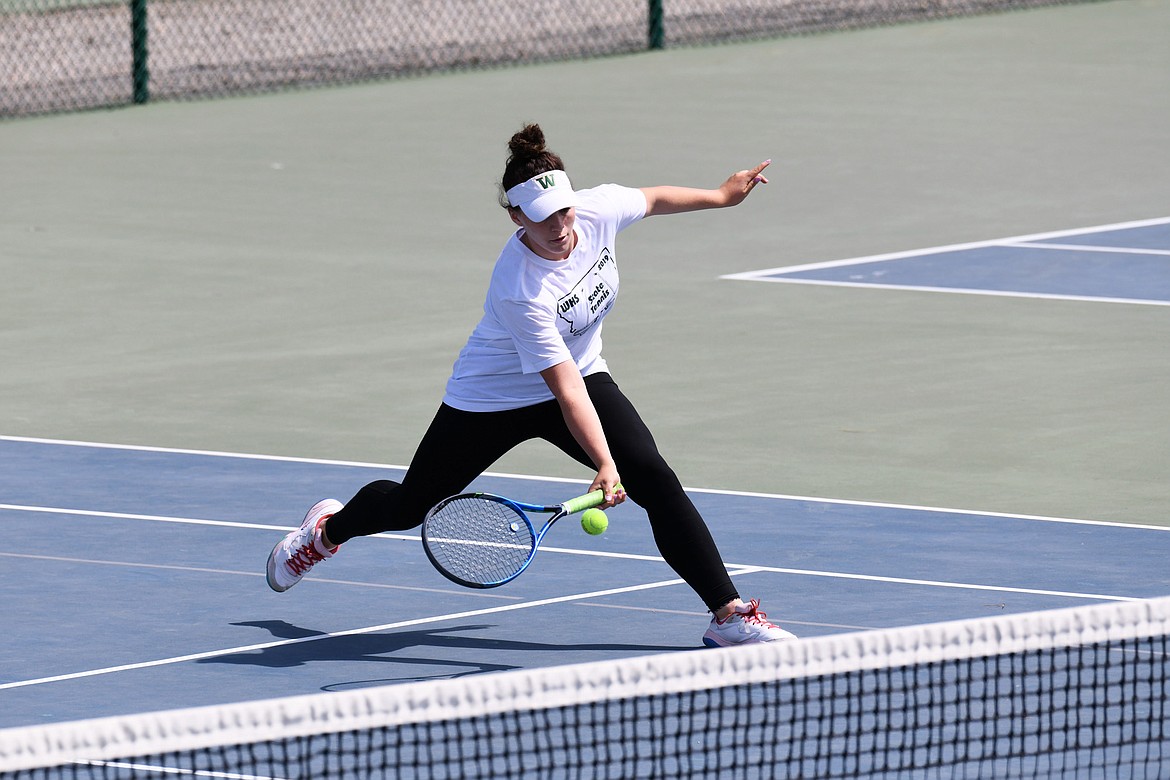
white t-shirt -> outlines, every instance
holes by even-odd
[[[559,262],[538,257],[520,239],[524,229],[518,229],[505,245],[494,267],[481,319],[454,364],[443,402],[464,411],[498,411],[525,407],[554,398],[539,372],[570,359],[585,376],[607,370],[601,351],[602,319],[615,302],[619,287],[614,245],[617,233],[645,216],[646,202],[641,190],[609,184],[577,192],[575,232],[577,243],[569,257]]]

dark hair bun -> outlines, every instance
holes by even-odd
[[[531,159],[539,156],[546,151],[546,145],[544,133],[539,124],[526,124],[522,129],[513,135],[509,142],[510,158],[516,160]]]
[[[510,153],[505,166],[500,188],[499,199],[502,206],[508,207],[509,203],[506,194],[510,188],[535,176],[553,170],[565,170],[564,163],[559,156],[547,148],[543,131],[538,124],[529,123],[511,137],[508,145]]]

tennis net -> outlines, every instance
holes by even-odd
[[[634,777],[805,778],[1170,778],[1170,738],[1167,734],[1169,598],[814,638],[774,645],[677,653],[449,680],[0,731],[0,778],[143,778],[184,776],[227,778],[630,778]]]

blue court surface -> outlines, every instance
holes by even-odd
[[[270,549],[316,499],[330,494],[345,501],[367,481],[402,474],[398,467],[2,437],[0,441],[0,515],[9,541],[0,557],[5,633],[0,642],[0,727],[444,678],[689,649],[697,651],[707,619],[702,605],[658,557],[643,513],[630,502],[612,511],[609,532],[591,538],[571,519],[554,528],[529,572],[500,590],[476,591],[454,587],[428,565],[416,533],[356,539],[284,595],[271,592],[264,583],[264,562]],[[1170,594],[1170,528],[703,490],[692,491],[744,596],[760,598],[770,617],[803,636],[960,619]],[[585,483],[489,474],[474,486],[530,501],[557,502],[582,492]]]
[[[1170,218],[1157,219],[934,248],[726,275],[726,279],[829,285],[1155,305],[1170,305]]]

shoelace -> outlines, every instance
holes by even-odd
[[[288,569],[295,575],[302,575],[306,572],[316,563],[325,559],[325,556],[318,551],[311,540],[307,544],[303,545],[291,554],[286,564]]]
[[[740,614],[745,622],[759,625],[768,628],[778,628],[766,620],[766,613],[758,609],[759,603],[757,599],[752,599],[748,604],[749,610]]]

